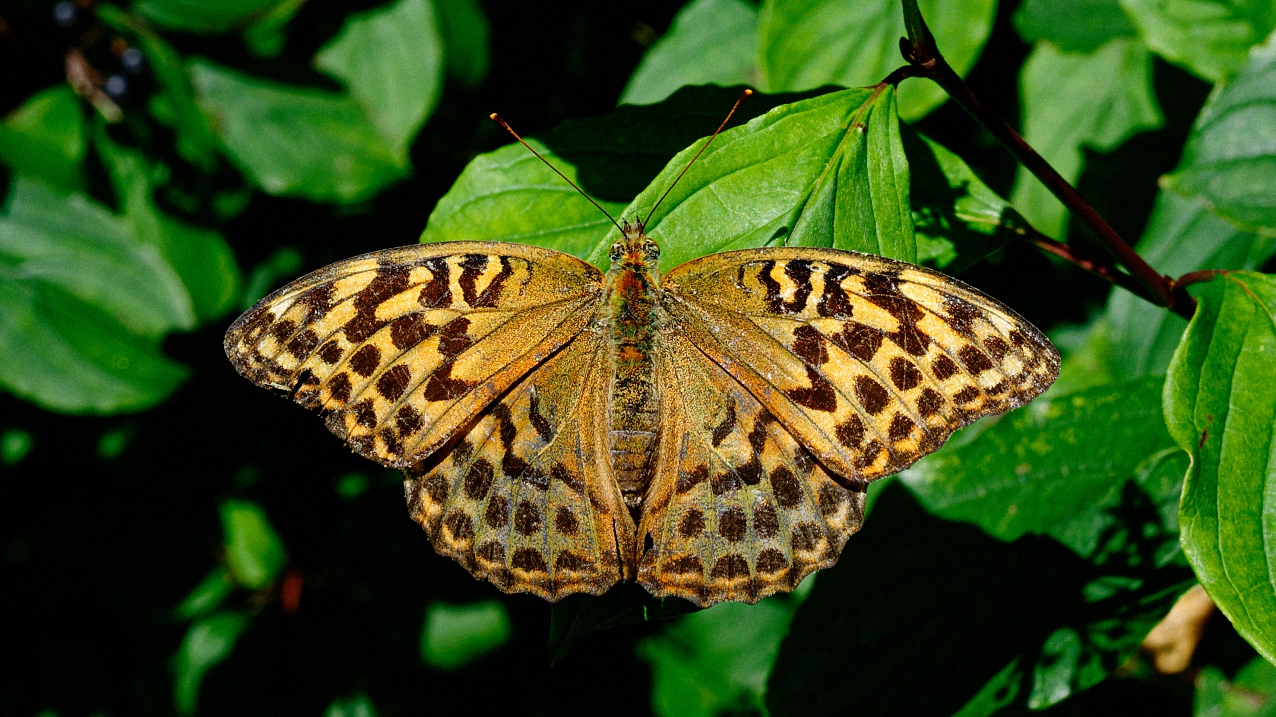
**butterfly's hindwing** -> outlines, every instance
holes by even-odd
[[[753,603],[768,595],[791,590],[808,573],[835,563],[846,540],[860,527],[863,517],[865,483],[833,479],[780,422],[750,392],[693,346],[685,335],[668,334],[657,357],[662,398],[660,452],[638,533],[643,540],[650,535],[652,547],[640,557],[638,579],[654,596],[680,596],[705,607],[728,599]]]
[[[666,303],[675,326],[764,403],[795,436],[834,471],[849,478],[870,479],[894,473],[939,447],[953,431],[978,418],[1022,405],[1047,388],[1057,375],[1059,358],[1051,343],[1027,322],[997,302],[955,280],[929,270],[870,255],[809,248],[767,248],[712,255],[677,267],[665,278]]]
[[[600,594],[620,579],[632,554],[634,529],[607,460],[605,417],[607,380],[605,344],[594,334],[586,332],[534,370],[480,415],[473,425],[438,458],[407,472],[406,490],[410,513],[425,529],[438,553],[453,557],[478,578],[486,578],[507,592],[530,592],[554,601],[573,592]]]
[[[339,262],[295,282],[266,298],[235,322],[226,335],[225,350],[238,370],[258,385],[290,393],[298,403],[325,411],[329,428],[361,455],[399,468],[415,464],[445,442],[511,384],[582,330],[601,294],[601,273],[582,261],[558,252],[513,244],[466,242],[403,247]]]

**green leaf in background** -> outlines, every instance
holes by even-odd
[[[80,166],[86,153],[87,145],[83,114],[79,100],[69,86],[63,84],[54,86],[35,94],[0,122],[0,160],[15,172],[47,182],[51,185],[67,191],[79,188],[82,183]]]
[[[483,602],[457,606],[435,601],[428,607],[420,640],[420,655],[424,663],[441,670],[453,670],[468,664],[495,650],[508,641],[512,633],[510,620],[503,604],[495,599]]]
[[[444,67],[444,49],[433,5],[429,0],[399,0],[393,4],[350,16],[336,37],[321,49],[314,59],[316,67],[341,81],[351,96],[362,108],[366,117],[386,141],[400,165],[407,166],[407,153],[413,139],[434,108],[441,90]]]
[[[1197,293],[1198,308],[1169,367],[1164,397],[1166,421],[1176,442],[1194,458],[1185,483],[1180,517],[1183,548],[1203,587],[1240,633],[1267,659],[1276,661],[1276,548],[1268,538],[1276,525],[1276,390],[1276,277],[1250,272],[1236,272],[1214,278]]]
[[[1094,684],[1128,660],[1145,635],[1192,582],[1190,570],[1173,564],[1157,568],[1156,557],[1173,534],[1165,531],[1160,510],[1147,493],[1130,481],[1109,513],[1115,521],[1102,533],[1100,548],[1088,561],[1049,537],[1025,534],[1013,543],[1003,542],[968,524],[947,521],[926,512],[903,487],[891,483],[882,491],[870,522],[847,545],[836,567],[821,572],[813,590],[797,613],[781,646],[767,687],[766,706],[775,717],[845,714],[852,705],[857,715],[942,714],[987,715],[1000,708],[1041,709]]]
[[[366,694],[360,692],[352,697],[334,700],[324,713],[324,717],[377,717],[377,713],[374,705]]]
[[[434,0],[441,29],[448,76],[465,87],[475,87],[486,77],[490,63],[490,29],[485,15],[475,0]]]
[[[1091,54],[1065,53],[1048,42],[1038,42],[1021,71],[1024,137],[1067,180],[1074,183],[1080,175],[1084,162],[1083,146],[1104,152],[1116,148],[1135,132],[1158,127],[1164,122],[1151,85],[1152,56],[1138,38],[1115,38]],[[1066,232],[1068,213],[1060,201],[1027,170],[1020,166],[1010,201],[1030,223],[1044,234],[1061,239]]]
[[[281,0],[219,0],[215,3],[204,0],[135,0],[132,6],[133,11],[150,21],[166,29],[202,33],[220,33],[251,20],[256,16],[268,13]]]
[[[7,466],[19,463],[29,454],[34,445],[34,439],[30,432],[15,428],[9,428],[0,433],[0,463]]]
[[[196,710],[199,686],[208,670],[225,660],[248,625],[248,616],[234,612],[222,612],[197,621],[189,628],[173,661],[174,681],[174,700],[177,713],[184,716],[193,714]]]
[[[262,589],[270,584],[283,566],[285,559],[285,551],[281,540],[270,523],[263,508],[253,501],[226,500],[220,507],[227,566],[237,582],[250,590]]]
[[[1023,39],[1029,42],[1047,40],[1063,52],[1092,53],[1112,38],[1137,35],[1137,29],[1125,13],[1118,0],[1025,0],[1016,11],[1013,19],[1016,28]]]
[[[661,635],[643,640],[638,645],[638,655],[652,664],[652,709],[660,717],[712,717],[723,714],[746,714],[762,712],[767,680],[782,638],[806,590],[796,596],[779,596],[766,599],[755,605],[723,603],[681,618]],[[809,577],[805,584],[808,591],[811,583]]]
[[[1163,190],[1158,196],[1149,224],[1136,248],[1140,255],[1159,271],[1172,277],[1205,268],[1257,270],[1276,253],[1276,237],[1265,237],[1239,229],[1223,221],[1202,205]],[[1118,379],[1164,373],[1187,325],[1187,321],[1175,314],[1124,291],[1114,289],[1103,318],[1108,335],[1102,358],[1107,370]]]
[[[1276,713],[1276,666],[1260,657],[1243,666],[1230,681],[1219,668],[1207,665],[1202,668],[1196,679],[1195,717],[1270,717]]]
[[[901,138],[911,177],[910,201],[917,244],[917,263],[941,269],[951,274],[958,274],[1006,244],[1017,239],[1026,223],[1008,203],[985,185],[962,159],[934,141],[920,135],[905,124],[900,126]]]
[[[181,157],[209,173],[215,169],[220,143],[208,119],[197,105],[185,62],[175,49],[146,23],[110,4],[100,3],[94,7],[98,18],[115,30],[135,38],[142,50],[155,77],[159,90],[150,101],[151,114],[158,120],[173,127],[177,134],[177,150]]]
[[[244,31],[243,38],[246,45],[252,53],[260,57],[275,57],[282,53],[287,40],[287,25],[307,0],[285,0],[274,5],[263,15],[258,16]]]
[[[899,0],[765,0],[758,19],[758,46],[764,87],[770,92],[799,91],[830,84],[852,87],[874,85],[906,62],[900,56],[899,39],[906,33]],[[920,0],[919,7],[946,60],[959,75],[965,75],[974,65],[991,30],[996,10],[996,0]],[[905,82],[900,91],[900,116],[912,122],[946,101],[947,95],[931,81]]]
[[[295,277],[300,270],[302,262],[301,252],[294,247],[284,247],[273,254],[266,261],[254,266],[244,284],[243,294],[239,302],[239,310],[246,311],[263,298],[284,279]]]
[[[1253,49],[1249,61],[1231,81],[1214,92],[1196,120],[1178,169],[1162,179],[1164,187],[1205,204],[1227,220],[1244,229],[1276,237],[1276,123],[1276,37],[1275,33],[1268,42]]]
[[[174,616],[180,620],[190,620],[205,615],[219,607],[227,596],[233,591],[235,584],[234,578],[224,566],[218,566],[190,593],[183,600],[174,611]]]
[[[1136,476],[1136,468],[1150,457],[1175,445],[1166,431],[1161,411],[1162,378],[1150,377],[1126,383],[1110,384],[1066,395],[1043,398],[998,420],[971,440],[951,444],[907,469],[900,477],[931,513],[945,519],[970,521],[1001,540],[1011,541],[1026,533],[1049,535],[1086,558],[1097,549],[1100,536],[1113,525],[1112,507],[1119,504],[1124,484]]]
[[[661,101],[683,86],[714,83],[725,86],[742,84],[756,85],[759,79],[757,69],[757,8],[743,0],[692,0],[675,17],[668,32],[647,50],[621,96],[620,103],[635,104],[651,104]]]
[[[211,115],[230,158],[249,179],[269,194],[296,195],[318,201],[355,202],[366,198],[407,174],[407,163],[367,119],[360,105],[346,95],[316,89],[291,86],[253,78],[200,59],[190,62],[191,77],[203,109]]]
[[[636,584],[626,583],[615,586],[602,596],[579,594],[570,595],[551,606],[551,612],[548,648],[551,662],[556,664],[562,661],[579,640],[589,634],[636,622],[664,620],[699,610],[691,602],[678,598],[655,598]]]
[[[1145,43],[1154,51],[1169,61],[1183,66],[1198,75],[1213,82],[1223,81],[1245,64],[1249,48],[1264,39],[1276,26],[1276,5],[1267,0],[1120,0],[1122,6],[1137,27]]]

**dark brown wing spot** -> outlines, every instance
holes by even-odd
[[[745,484],[750,485],[757,485],[760,481],[763,474],[763,468],[758,457],[754,455],[745,463],[735,468],[736,473]]]
[[[533,391],[529,397],[529,421],[543,441],[548,442],[552,440],[554,434],[550,423],[539,411],[538,395]]]
[[[816,524],[809,522],[802,522],[793,527],[790,534],[790,540],[794,549],[802,551],[811,551],[817,548],[821,540],[825,537],[822,529]]]
[[[721,496],[735,491],[741,489],[741,482],[739,476],[733,471],[729,471],[712,476],[711,484],[711,488],[715,496]]]
[[[492,485],[494,474],[494,468],[488,460],[480,457],[470,468],[464,480],[463,485],[466,496],[471,500],[480,501],[486,497]]]
[[[854,322],[846,322],[840,332],[831,336],[830,340],[849,354],[865,362],[871,361],[881,346],[883,339],[882,333],[865,325]]]
[[[467,334],[470,324],[470,320],[462,316],[449,322],[441,328],[438,346],[438,351],[445,359],[454,357],[471,346],[474,342]]]
[[[579,528],[579,521],[571,510],[564,506],[560,506],[556,512],[555,519],[555,528],[559,533],[570,536],[575,536]]]
[[[563,551],[557,555],[555,562],[555,569],[561,571],[578,572],[589,565],[589,561],[569,551]]]
[[[941,355],[935,358],[931,365],[932,371],[937,379],[942,381],[958,373],[959,369],[956,364],[946,355]]]
[[[871,415],[875,415],[881,412],[890,401],[890,396],[886,388],[870,377],[861,375],[855,378],[855,392],[865,411]]]
[[[967,344],[959,349],[958,353],[959,357],[968,370],[973,375],[977,375],[982,372],[994,368],[993,364],[986,355],[973,345]]]
[[[1004,357],[1011,350],[1009,345],[999,337],[994,336],[987,338],[984,342],[984,347],[994,361],[1000,362]]]
[[[368,428],[375,428],[377,424],[377,417],[374,409],[373,400],[369,398],[361,401],[355,404],[348,409],[355,417],[357,423]]]
[[[827,518],[836,515],[840,510],[842,506],[849,502],[847,495],[845,490],[837,486],[827,484],[820,489],[818,501],[822,515]]]
[[[822,365],[828,361],[828,352],[824,342],[824,336],[816,329],[807,325],[800,325],[793,330],[794,337],[793,352],[807,364],[818,367]]]
[[[562,463],[556,463],[551,468],[550,473],[551,479],[562,483],[575,494],[579,495],[583,492],[584,488],[583,482],[576,476],[569,471]]]
[[[377,307],[397,294],[407,289],[409,285],[409,269],[402,267],[381,267],[368,286],[355,295],[352,302],[357,314],[347,322],[343,329],[347,339],[354,344],[361,343],[388,323],[375,317]]]
[[[699,509],[691,508],[684,515],[678,526],[678,533],[681,538],[688,539],[693,539],[701,535],[705,527],[705,523],[703,514]]]
[[[335,340],[331,340],[325,344],[318,352],[319,357],[325,364],[332,365],[337,363],[343,354],[343,351],[339,343]]]
[[[476,556],[485,561],[491,563],[503,564],[505,560],[505,549],[503,545],[496,541],[489,541],[480,545],[475,552]]]
[[[413,313],[396,318],[390,324],[390,334],[392,342],[398,350],[407,350],[419,344],[434,334],[439,328],[427,322],[423,314]]]
[[[367,377],[372,375],[380,365],[381,357],[381,352],[375,345],[367,345],[362,347],[354,353],[350,360],[349,364],[352,370],[357,374],[363,377]]]
[[[781,465],[771,472],[769,479],[777,501],[782,507],[793,508],[800,504],[802,497],[801,487],[796,477],[788,467]]]
[[[783,571],[789,567],[789,562],[782,552],[774,548],[766,548],[759,553],[757,561],[757,568],[760,573],[774,574]]]
[[[492,498],[489,502],[484,516],[486,524],[494,528],[503,528],[508,524],[509,514],[508,500],[502,496],[498,496]]]
[[[696,486],[708,480],[708,466],[703,463],[689,472],[680,473],[675,489],[678,494],[684,494],[691,490]]]
[[[312,324],[322,319],[331,309],[334,286],[331,282],[319,286],[307,291],[298,298],[298,302],[309,310],[305,321]]]
[[[400,364],[391,367],[377,380],[376,385],[377,391],[385,398],[390,401],[396,400],[406,391],[411,379],[411,372],[407,365]]]
[[[888,431],[888,438],[893,441],[899,441],[908,437],[911,433],[915,425],[912,420],[900,413],[896,413],[892,419]]]
[[[514,526],[516,531],[525,536],[533,535],[541,529],[543,522],[541,510],[534,504],[527,500],[519,502],[514,515]]]
[[[863,442],[865,435],[865,428],[860,418],[856,415],[851,415],[844,421],[835,426],[835,434],[839,442],[845,447],[854,449],[859,447]]]
[[[854,465],[858,468],[862,469],[872,465],[885,450],[882,444],[876,440],[871,440],[864,448],[862,454],[855,460]]]
[[[275,324],[270,328],[270,332],[278,341],[282,342],[286,341],[292,336],[296,329],[297,325],[295,321],[288,319],[279,322]]]
[[[948,317],[946,323],[960,334],[968,338],[974,338],[973,323],[979,316],[978,310],[971,304],[957,297],[946,297],[944,307]]]
[[[451,305],[452,299],[450,291],[450,267],[444,258],[436,258],[425,261],[424,266],[430,270],[432,277],[430,281],[423,284],[417,302],[424,308],[445,308]]]
[[[664,567],[665,572],[682,575],[703,573],[704,568],[699,558],[693,555],[684,555],[672,559],[667,562]]]
[[[424,422],[419,412],[411,406],[404,405],[396,412],[396,422],[398,431],[400,435],[406,437],[419,431],[423,426]]]
[[[754,513],[754,527],[757,535],[762,538],[769,538],[776,534],[779,528],[779,521],[777,512],[771,505],[764,503],[755,508]]]
[[[747,531],[747,519],[743,510],[739,507],[733,506],[719,512],[719,535],[731,542],[738,542],[743,539]]]
[[[841,285],[842,281],[849,276],[860,273],[858,271],[846,266],[838,264],[829,264],[824,276],[824,289],[821,297],[817,304],[817,311],[821,316],[843,318],[850,318],[853,313],[853,307]]]
[[[922,379],[922,373],[908,360],[898,356],[891,360],[889,368],[892,383],[902,391],[906,391],[918,385]]]
[[[728,401],[726,415],[721,423],[713,429],[711,437],[712,444],[715,448],[719,446],[726,437],[734,430],[736,423],[736,414],[734,401]]]
[[[514,553],[511,563],[513,567],[528,572],[535,572],[548,573],[548,567],[543,555],[537,550],[533,548],[524,547],[517,549]]]
[[[942,395],[930,388],[924,388],[919,396],[917,403],[919,414],[923,417],[929,417],[938,413],[943,406],[944,402]]]
[[[742,555],[733,553],[723,556],[716,561],[710,573],[711,577],[716,578],[724,578],[729,580],[739,577],[745,577],[749,575],[749,569],[747,561]]]
[[[450,400],[463,396],[476,384],[452,377],[451,372],[453,364],[449,362],[439,367],[430,377],[426,384],[422,394],[425,399],[432,402]]]
[[[1031,342],[1025,334],[1018,329],[1013,329],[1009,334],[1009,338],[1014,345],[1018,347],[1023,348],[1031,346]]]
[[[435,503],[441,503],[448,497],[449,491],[449,483],[443,475],[439,474],[435,474],[427,478],[423,483],[423,487],[431,499]]]
[[[459,511],[453,510],[443,522],[444,527],[450,532],[453,540],[458,541],[470,540],[474,537],[473,526],[470,517]]]
[[[313,330],[308,328],[303,330],[292,339],[287,345],[287,349],[290,354],[299,359],[303,359],[309,356],[310,354],[318,344],[319,339]]]
[[[806,388],[787,389],[784,393],[795,402],[812,409],[824,412],[832,412],[836,410],[837,403],[835,390],[829,382],[813,368],[809,364],[806,368],[807,379],[810,386]]]
[[[971,386],[967,386],[953,396],[954,400],[957,404],[962,405],[971,403],[979,399],[980,393],[977,389]]]
[[[760,411],[756,416],[754,424],[748,436],[748,443],[755,453],[760,453],[765,445],[768,435],[767,426],[776,420],[769,412],[764,411]]]

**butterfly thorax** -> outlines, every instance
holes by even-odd
[[[655,352],[661,313],[659,303],[658,246],[645,235],[641,224],[625,222],[624,237],[613,245],[611,252],[612,265],[608,274],[605,305],[613,359],[609,411],[609,441],[613,468],[627,506],[633,511],[639,509],[651,475],[650,469],[657,442],[658,398],[654,369]]]

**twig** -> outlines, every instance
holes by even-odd
[[[1093,231],[1102,243],[1129,272],[1128,276],[1142,288],[1139,296],[1190,318],[1195,310],[1195,301],[1185,293],[1175,296],[1173,280],[1160,274],[1143,260],[1075,189],[1011,127],[992,110],[981,102],[944,59],[922,17],[916,0],[901,0],[908,37],[900,39],[901,53],[914,71],[900,77],[911,76],[925,77],[937,83],[961,106],[1013,153],[1020,162]],[[1109,279],[1116,283],[1117,271]],[[899,69],[890,78],[899,75]]]

